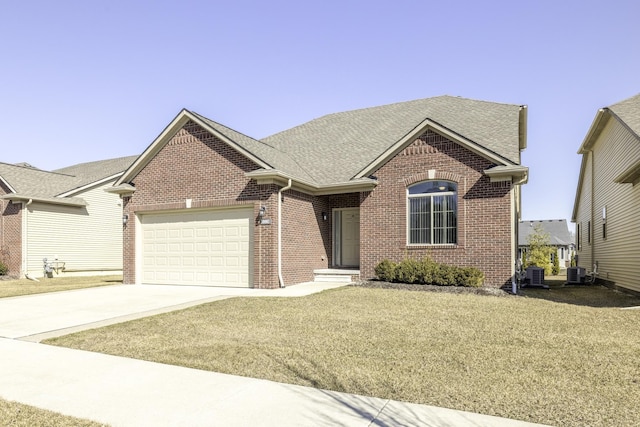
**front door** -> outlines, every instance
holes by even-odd
[[[359,208],[353,208],[351,209],[340,209],[334,211],[334,244],[335,264],[338,266],[351,267],[358,267],[360,258],[360,219]]]

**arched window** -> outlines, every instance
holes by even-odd
[[[420,245],[457,244],[457,184],[449,181],[425,181],[413,185],[408,188],[408,245]]]

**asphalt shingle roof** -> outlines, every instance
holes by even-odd
[[[530,220],[520,221],[518,237],[519,237],[519,245],[528,245],[528,236],[533,233],[536,225],[539,225],[543,231],[549,234],[550,239],[549,243],[552,245],[568,245],[573,243],[566,220],[562,219],[558,219],[554,220]]]
[[[640,137],[640,94],[637,95],[612,105],[608,108],[624,122],[636,135]]]
[[[122,172],[131,165],[137,156],[124,157],[80,164],[52,171],[45,171],[29,166],[0,163],[0,176],[15,190],[16,194],[37,198],[51,198]]]
[[[512,164],[520,165],[519,132],[520,105],[502,104],[449,96],[441,96],[327,115],[261,140],[267,144],[295,159],[297,165],[319,184],[348,181],[370,164],[395,143],[399,141],[427,119],[437,123],[492,152]]]
[[[300,166],[288,153],[284,152],[270,144],[252,138],[232,129],[198,114],[194,112],[190,112],[195,116],[202,120],[203,122],[260,159],[271,167],[288,173],[299,179],[303,179],[307,181],[313,181],[313,177],[310,176],[305,169]]]

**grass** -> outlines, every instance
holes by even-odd
[[[122,283],[122,275],[114,275],[112,276],[94,276],[72,277],[66,277],[42,278],[37,282],[28,279],[6,280],[0,280],[0,298],[7,297],[21,296],[40,293],[62,291],[101,286],[112,285]]]
[[[303,298],[236,298],[49,340],[51,344],[165,363],[339,391],[440,406],[529,421],[564,426],[640,426],[640,414],[636,406],[640,396],[640,311],[560,303],[536,296],[501,298],[486,296],[347,287]],[[540,292],[554,293],[553,289]]]
[[[5,427],[24,427],[45,426],[68,427],[98,427],[103,425],[92,421],[75,418],[49,411],[18,403],[0,399],[0,426]]]

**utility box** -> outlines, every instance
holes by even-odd
[[[526,268],[526,276],[528,284],[532,286],[540,286],[544,285],[544,269],[540,267],[531,266]]]
[[[586,269],[582,267],[568,267],[567,270],[567,283],[572,284],[577,284],[584,283],[586,273]]]

